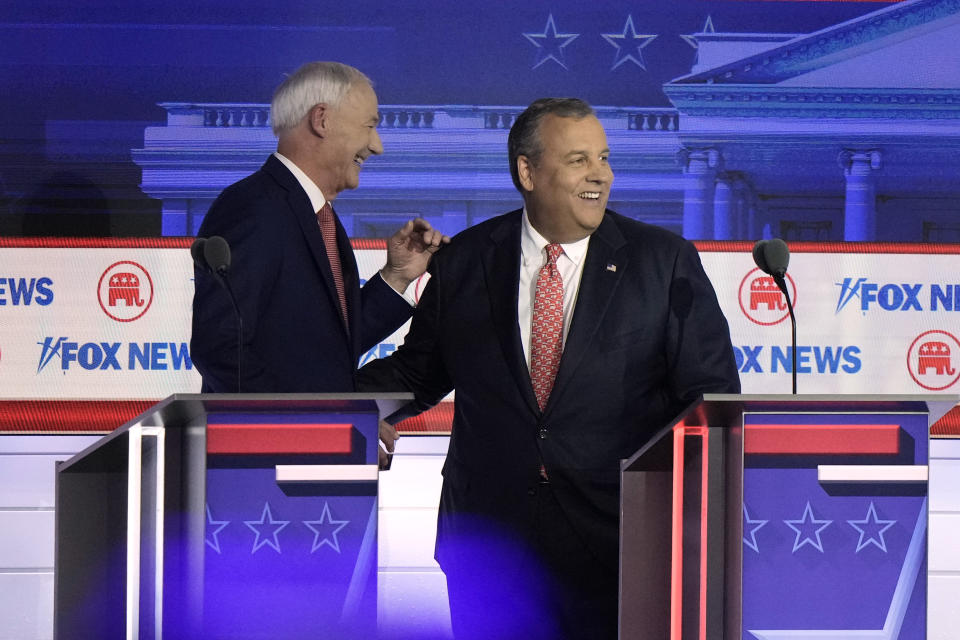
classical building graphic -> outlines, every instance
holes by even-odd
[[[717,32],[709,19],[702,32],[685,36],[699,51],[692,73],[664,84],[663,91],[675,107],[598,107],[598,114],[607,131],[616,175],[610,206],[629,216],[674,229],[691,239],[748,240],[774,235],[790,240],[847,241],[960,241],[960,21],[960,0],[908,0],[807,35]],[[353,237],[383,237],[410,215],[421,215],[450,234],[521,203],[507,173],[506,134],[522,106],[462,105],[385,105],[381,125],[386,154],[365,164],[360,190],[340,194],[338,212]],[[145,128],[143,148],[131,150],[134,161],[143,169],[142,191],[163,201],[163,235],[194,235],[213,198],[227,185],[255,171],[276,146],[269,128],[268,104],[165,102],[167,125]]]

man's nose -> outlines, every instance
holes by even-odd
[[[383,153],[383,147],[382,142],[377,129],[375,127],[372,131],[371,139],[369,147],[368,147],[372,154],[379,155]]]
[[[599,162],[593,164],[587,180],[601,184],[607,184],[612,182],[613,176],[612,170],[608,164]]]

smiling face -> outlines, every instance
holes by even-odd
[[[377,129],[379,117],[376,93],[365,83],[359,83],[352,86],[338,107],[332,108],[318,104],[310,116],[316,119],[315,129],[322,131],[323,142],[319,147],[317,161],[317,184],[327,199],[333,200],[338,193],[346,189],[355,189],[359,184],[359,172],[364,161],[372,154],[380,155],[384,150]]]
[[[522,155],[517,158],[519,179],[525,191],[524,196],[528,216],[533,227],[550,242],[567,243],[577,241],[593,233],[602,221],[609,195],[613,174],[608,162],[609,150],[605,133],[598,119],[593,115],[580,118],[559,117],[550,113],[542,119],[538,129],[541,152],[536,160]]]

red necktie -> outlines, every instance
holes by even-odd
[[[562,353],[563,321],[563,282],[555,261],[564,251],[559,244],[547,244],[548,259],[545,265],[540,269],[537,280],[531,327],[531,352],[530,371],[532,384],[539,406],[543,410],[551,393]]]
[[[333,211],[328,201],[316,214],[335,283],[344,325],[349,330],[347,309],[343,276],[336,236],[336,229]]]

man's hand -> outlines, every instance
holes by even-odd
[[[427,221],[421,218],[416,218],[408,222],[387,241],[387,263],[380,272],[382,278],[395,290],[401,293],[405,291],[409,284],[424,273],[433,254],[444,244],[449,243],[450,238],[432,227]]]
[[[399,437],[398,433],[394,427],[382,419],[379,422],[379,438],[383,445],[378,448],[379,469],[388,469],[390,460],[388,453],[391,454],[395,451],[395,442]]]

